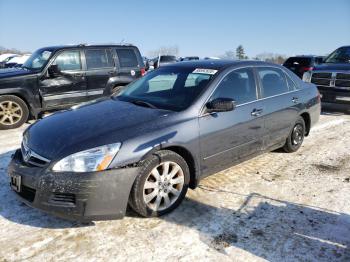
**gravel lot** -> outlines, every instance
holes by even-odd
[[[55,218],[21,204],[9,189],[6,168],[14,149],[19,147],[23,128],[10,131],[0,131],[0,261],[68,261],[72,259],[79,261],[140,261],[195,261],[199,259],[225,261],[350,261],[350,112],[333,108],[327,113],[323,113],[319,122],[298,152],[293,154],[278,152],[271,152],[205,179],[195,191],[190,191],[184,203],[171,214],[157,219],[143,219],[131,212],[122,220],[97,222],[86,225],[79,224]]]

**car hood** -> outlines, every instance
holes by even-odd
[[[0,69],[0,79],[2,79],[10,77],[24,76],[27,75],[35,74],[35,72],[22,68],[7,68],[3,69]]]
[[[313,70],[328,71],[350,71],[350,63],[337,64],[335,63],[326,63],[319,65],[315,66]]]
[[[93,102],[75,109],[59,112],[45,118],[37,122],[28,128],[24,135],[27,141],[29,148],[38,154],[46,158],[53,160],[69,155],[73,153],[103,145],[124,141],[138,133],[147,131],[147,126],[153,121],[158,121],[165,118],[171,112],[165,110],[146,108],[112,98]]]

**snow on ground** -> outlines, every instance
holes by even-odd
[[[189,191],[187,198],[179,208],[172,213],[163,217],[149,219],[141,218],[130,211],[123,220],[96,222],[86,225],[71,222],[50,216],[21,204],[9,189],[6,168],[14,149],[19,147],[23,128],[10,131],[0,131],[0,261],[94,261],[195,261],[199,259],[217,261],[350,261],[350,115],[332,112],[322,115],[319,123],[311,133],[300,150],[293,154],[278,152],[271,152],[205,179],[195,191]]]

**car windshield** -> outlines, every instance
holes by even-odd
[[[52,52],[53,51],[40,49],[33,53],[23,65],[22,67],[26,68],[27,69],[40,69],[45,66],[51,56]]]
[[[325,63],[350,63],[350,47],[343,47],[336,50],[332,53],[325,59]]]
[[[128,85],[128,87],[121,93],[117,96],[117,99],[145,106],[175,111],[180,111],[189,107],[205,88],[217,71],[212,69],[177,68],[168,67],[148,73],[148,74],[140,79]]]

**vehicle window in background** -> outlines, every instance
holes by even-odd
[[[117,55],[118,55],[119,63],[121,67],[137,67],[139,66],[137,58],[134,50],[130,49],[116,49]]]
[[[180,111],[186,109],[198,96],[206,87],[213,75],[204,73],[203,74],[197,73],[193,73],[193,69],[181,68],[167,68],[165,69],[159,69],[149,73],[142,78],[130,84],[117,98],[123,101],[144,101],[152,104],[159,108]]]
[[[176,57],[174,56],[160,56],[160,62],[172,62],[176,61]]]
[[[289,90],[284,73],[280,70],[276,68],[258,68],[258,74],[261,81],[262,87],[262,97],[264,98],[284,93],[289,91]]]
[[[185,87],[192,88],[192,87],[196,87],[199,85],[203,85],[204,83],[206,84],[210,81],[211,75],[206,74],[192,73],[187,77],[185,84]]]
[[[311,58],[295,57],[291,57],[287,59],[284,64],[286,66],[309,66],[311,63]]]
[[[23,65],[23,67],[27,68],[28,69],[39,69],[45,66],[51,56],[52,52],[48,50],[38,50],[31,55]]]
[[[100,49],[93,49],[89,50],[85,50],[85,55],[86,59],[87,69],[91,69],[106,68],[113,67],[114,65],[112,57],[110,50]]]
[[[332,53],[325,59],[325,63],[350,63],[350,47],[343,47],[336,50]]]
[[[64,51],[57,56],[53,64],[57,65],[60,70],[62,71],[66,71],[81,70],[81,66],[80,51]]]
[[[212,100],[218,98],[230,98],[235,101],[236,101],[237,105],[253,101],[257,99],[256,84],[255,85],[254,75],[252,70],[248,68],[243,69],[235,70],[227,75],[220,83],[216,89],[211,99]]]

